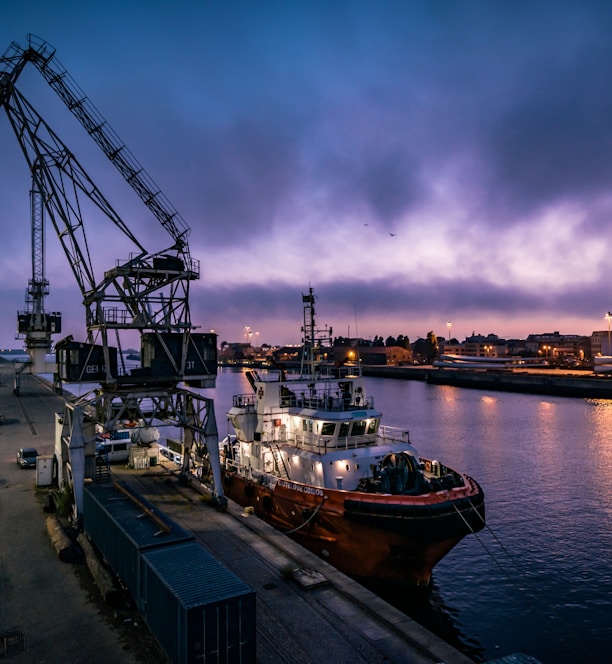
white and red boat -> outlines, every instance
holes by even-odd
[[[253,370],[247,374],[253,392],[234,396],[228,417],[236,433],[220,443],[224,493],[243,507],[252,507],[255,514],[350,576],[370,585],[393,585],[428,586],[434,566],[466,535],[484,528],[484,494],[475,480],[434,460],[421,457],[410,442],[408,431],[381,425],[381,415],[368,392],[358,364],[337,366],[330,361],[331,329],[315,329],[315,299],[312,289],[303,298],[304,318],[301,370],[293,375],[283,369],[260,376]]]

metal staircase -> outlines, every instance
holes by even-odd
[[[270,448],[272,452],[276,469],[280,477],[284,479],[290,480],[288,469],[278,446],[279,445],[271,445]]]
[[[97,456],[96,455],[95,475],[94,479],[96,483],[101,483],[110,482],[112,478],[112,475],[107,455]]]

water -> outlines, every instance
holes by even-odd
[[[413,443],[425,455],[469,473],[484,487],[487,501],[487,529],[462,541],[436,568],[431,598],[415,602],[401,596],[386,598],[479,662],[521,651],[537,657],[544,664],[609,661],[612,642],[612,401],[573,399],[481,391],[430,385],[421,382],[368,378],[368,388],[377,408],[383,411],[385,424],[409,429]],[[243,373],[222,370],[215,389],[205,393],[215,398],[215,409],[220,436],[229,432],[225,414],[235,393],[251,391]]]

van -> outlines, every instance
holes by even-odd
[[[129,458],[129,449],[134,446],[134,443],[128,439],[120,440],[102,440],[98,439],[96,446],[96,463],[102,463],[105,461],[112,463],[127,462]]]

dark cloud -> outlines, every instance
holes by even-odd
[[[353,144],[344,153],[336,152],[328,155],[324,149],[321,162],[316,174],[323,184],[324,195],[330,208],[336,210],[343,210],[347,213],[358,213],[363,219],[389,227],[407,213],[417,208],[423,200],[426,188],[421,179],[418,160],[403,146],[396,145],[388,148],[363,145],[359,136],[354,137],[344,136],[346,146]]]
[[[479,197],[482,205],[487,207],[506,223],[510,221],[520,222],[549,207],[584,200],[594,201],[598,196],[606,195],[612,180],[612,134],[609,126],[612,115],[612,90],[609,85],[612,72],[612,46],[609,41],[610,15],[609,9],[601,18],[606,20],[599,24],[596,16],[582,16],[581,27],[585,30],[579,39],[547,33],[540,49],[529,48],[525,54],[506,65],[500,72],[499,88],[504,91],[501,98],[487,98],[486,90],[482,99],[491,103],[475,116],[481,123],[477,132],[472,133],[481,182]]]
[[[189,169],[189,184],[202,206],[197,212],[191,207],[190,216],[201,221],[194,222],[194,231],[203,232],[207,242],[212,240],[220,246],[231,245],[247,239],[250,234],[271,229],[274,219],[287,205],[295,191],[297,177],[299,173],[299,158],[293,138],[282,131],[279,125],[274,127],[254,120],[243,119],[214,133],[199,136],[196,142],[198,155],[191,150],[188,159],[193,168]]]
[[[436,333],[444,336],[446,319],[474,321],[468,325],[478,331],[484,311],[488,317],[504,322],[506,329],[517,329],[516,321],[533,321],[520,323],[521,332],[514,335],[523,337],[542,330],[533,329],[534,320],[549,319],[551,328],[558,329],[558,319],[576,320],[583,318],[590,321],[582,331],[571,329],[565,333],[590,334],[602,316],[602,300],[599,284],[576,285],[560,293],[548,289],[505,286],[498,286],[472,280],[452,280],[441,278],[430,282],[406,282],[378,279],[356,282],[331,282],[314,285],[318,325],[331,325],[335,336],[358,335],[360,327],[367,324],[369,335],[406,334],[412,338],[426,335],[424,321],[437,321]],[[301,293],[306,293],[308,286],[302,288],[281,283],[266,287],[246,282],[243,286],[231,288],[199,289],[192,315],[206,327],[216,328],[223,342],[238,340],[245,325],[263,331],[260,341],[267,343],[299,343],[302,320]],[[485,333],[505,334],[505,330],[487,329]]]

